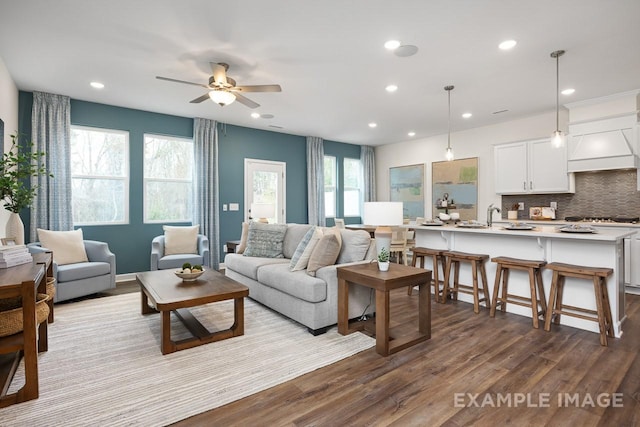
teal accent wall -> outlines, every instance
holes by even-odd
[[[191,138],[193,134],[193,119],[76,100],[71,100],[71,124],[76,125],[129,131],[130,163],[130,188],[129,225],[81,226],[86,239],[105,241],[116,255],[117,274],[149,270],[150,247],[152,238],[163,233],[161,224],[143,224],[143,135],[149,133]],[[222,262],[224,258],[223,247],[226,241],[239,239],[246,208],[244,204],[244,158],[286,162],[287,222],[307,223],[306,146],[306,137],[228,125],[219,125],[220,249]],[[343,157],[360,158],[360,146],[325,140],[325,154],[337,156],[339,179],[342,183],[342,161]],[[19,103],[19,127],[27,142],[31,140],[31,114],[33,99],[31,92],[20,92]],[[239,203],[239,211],[222,211],[222,204]],[[25,212],[21,215],[26,226],[29,230],[29,213]],[[338,199],[339,217],[342,211],[342,200]],[[347,222],[361,222],[359,218]],[[326,225],[333,225],[329,219]]]

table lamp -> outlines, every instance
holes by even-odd
[[[269,223],[268,218],[273,218],[275,215],[275,204],[271,203],[251,203],[251,217],[255,220],[262,223]]]
[[[364,202],[364,210],[363,221],[365,225],[373,225],[377,226],[375,233],[377,255],[381,253],[382,248],[386,248],[388,253],[392,237],[391,226],[403,225],[403,202]]]

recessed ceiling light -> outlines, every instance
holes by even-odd
[[[251,117],[255,119],[259,118],[262,116],[258,113],[256,112],[252,112],[254,113],[251,113]]]
[[[414,45],[403,45],[398,47],[398,48],[394,50],[394,54],[399,57],[407,57],[415,55],[418,51],[418,47]]]
[[[90,85],[94,88],[99,89],[103,89],[105,85],[99,82],[94,82],[96,81],[90,83]]]
[[[393,50],[397,49],[401,44],[400,41],[396,40],[390,40],[386,42],[385,42],[384,46],[386,49]]]
[[[508,40],[501,42],[498,47],[502,50],[509,50],[516,46],[517,42],[514,40]]]
[[[393,92],[397,91],[398,87],[399,86],[395,85],[391,84],[391,85],[386,86],[385,90],[388,92]]]
[[[416,133],[414,131],[410,131],[409,133],[408,131],[408,136],[411,137],[415,136]]]
[[[576,89],[570,88],[567,89],[563,90],[560,92],[564,95],[570,95],[574,93]]]
[[[372,122],[367,125],[371,128],[373,128],[377,127],[377,123],[373,122]]]
[[[462,116],[463,118],[467,119],[471,117],[472,117],[472,113],[466,112],[468,113],[463,113]]]

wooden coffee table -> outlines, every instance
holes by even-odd
[[[431,338],[431,316],[430,285],[432,274],[430,270],[406,266],[399,264],[391,264],[389,270],[385,272],[379,271],[377,263],[365,263],[337,268],[338,286],[338,332],[343,335],[365,329],[367,322],[362,321],[349,323],[349,284],[355,284],[375,289],[376,293],[376,314],[375,321],[376,351],[381,355],[386,356]],[[418,331],[395,338],[390,330],[389,305],[389,294],[391,290],[419,285],[418,314]]]
[[[214,270],[208,269],[196,281],[184,282],[174,274],[174,270],[164,270],[145,272],[136,274],[136,279],[141,289],[141,314],[161,313],[161,353],[165,354],[237,336],[244,335],[244,298],[249,295],[249,288],[233,280]],[[228,329],[212,332],[207,329],[189,312],[187,308],[232,299],[234,300],[234,324]],[[172,310],[193,335],[193,337],[176,341],[171,340],[170,315]]]

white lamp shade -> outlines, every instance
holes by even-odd
[[[403,202],[365,202],[364,206],[363,223],[367,225],[371,225],[394,226],[403,224]]]
[[[263,218],[273,218],[275,215],[275,204],[271,203],[251,203],[251,214],[252,218],[256,219]]]
[[[228,105],[234,102],[236,98],[234,94],[230,92],[223,90],[213,90],[209,92],[209,97],[216,103],[222,106]]]

